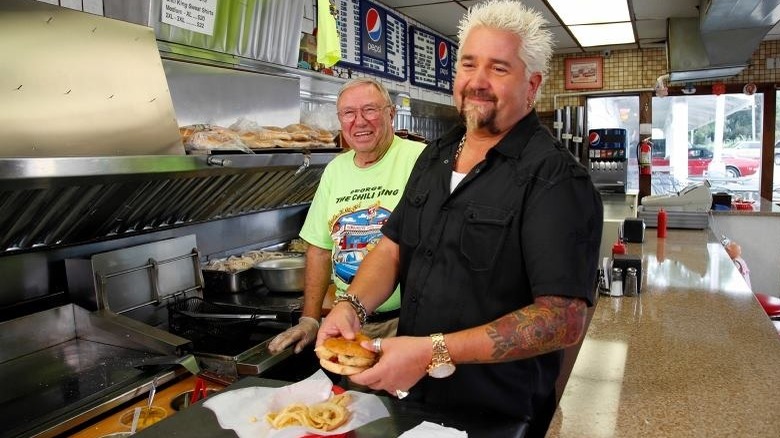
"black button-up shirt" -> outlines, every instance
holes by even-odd
[[[398,334],[419,336],[439,332],[453,332],[485,324],[532,303],[537,296],[552,295],[581,298],[592,304],[603,218],[601,199],[585,168],[542,127],[534,111],[517,124],[487,155],[485,160],[475,166],[454,191],[449,193],[455,150],[466,129],[461,126],[429,145],[421,155],[408,181],[404,197],[381,231],[400,246],[402,307]],[[412,389],[412,398],[447,405],[477,406],[522,418],[533,418],[535,401],[550,399],[559,372],[562,350],[523,360],[494,364],[460,364],[453,376],[443,379],[425,378]]]

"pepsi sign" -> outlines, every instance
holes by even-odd
[[[386,57],[386,47],[384,26],[385,18],[385,12],[377,7],[373,6],[363,7],[361,20],[362,48],[363,54],[383,61]]]
[[[589,134],[589,144],[592,146],[597,146],[600,144],[601,140],[600,134],[596,131],[592,130]]]
[[[336,4],[338,10],[341,45],[341,59],[337,65],[367,72],[373,75],[381,76],[396,80],[403,81],[407,79],[408,60],[407,53],[407,24],[405,20],[383,5],[367,0],[339,0]]]
[[[448,47],[446,42],[440,41],[438,45],[438,53],[439,65],[442,67],[447,67],[449,63],[449,52]]]
[[[371,41],[376,42],[380,41],[382,34],[382,20],[379,13],[375,7],[370,7],[366,13],[365,17],[365,21],[364,25],[367,33]]]
[[[416,27],[411,28],[411,50],[410,61],[411,65],[410,76],[410,84],[439,91],[452,92],[454,71],[456,55],[456,48],[455,44],[426,30]]]

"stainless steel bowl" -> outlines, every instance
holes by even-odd
[[[304,282],[305,257],[290,257],[267,260],[257,263],[253,268],[260,271],[261,278],[270,291],[275,292],[303,292]]]

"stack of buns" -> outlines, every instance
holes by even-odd
[[[190,153],[202,153],[212,150],[242,150],[248,152],[258,149],[277,148],[335,148],[334,134],[326,129],[318,128],[299,123],[289,125],[285,127],[271,126],[261,126],[256,123],[239,120],[228,128],[209,124],[198,124],[179,127],[185,149]]]

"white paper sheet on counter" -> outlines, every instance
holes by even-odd
[[[429,422],[424,421],[414,428],[403,433],[399,438],[468,438],[468,433],[452,428]]]
[[[251,387],[228,391],[212,396],[204,402],[203,406],[210,409],[215,413],[222,428],[234,430],[240,438],[292,438],[307,434],[328,435],[342,434],[383,417],[389,417],[389,412],[380,399],[375,395],[352,391],[346,391],[353,398],[348,408],[351,413],[350,420],[344,425],[332,431],[327,432],[301,427],[289,427],[277,430],[272,428],[264,416],[269,412],[276,412],[293,403],[303,403],[309,405],[325,401],[332,395],[332,383],[323,371],[319,370],[310,377],[300,382],[279,388],[261,387]]]

